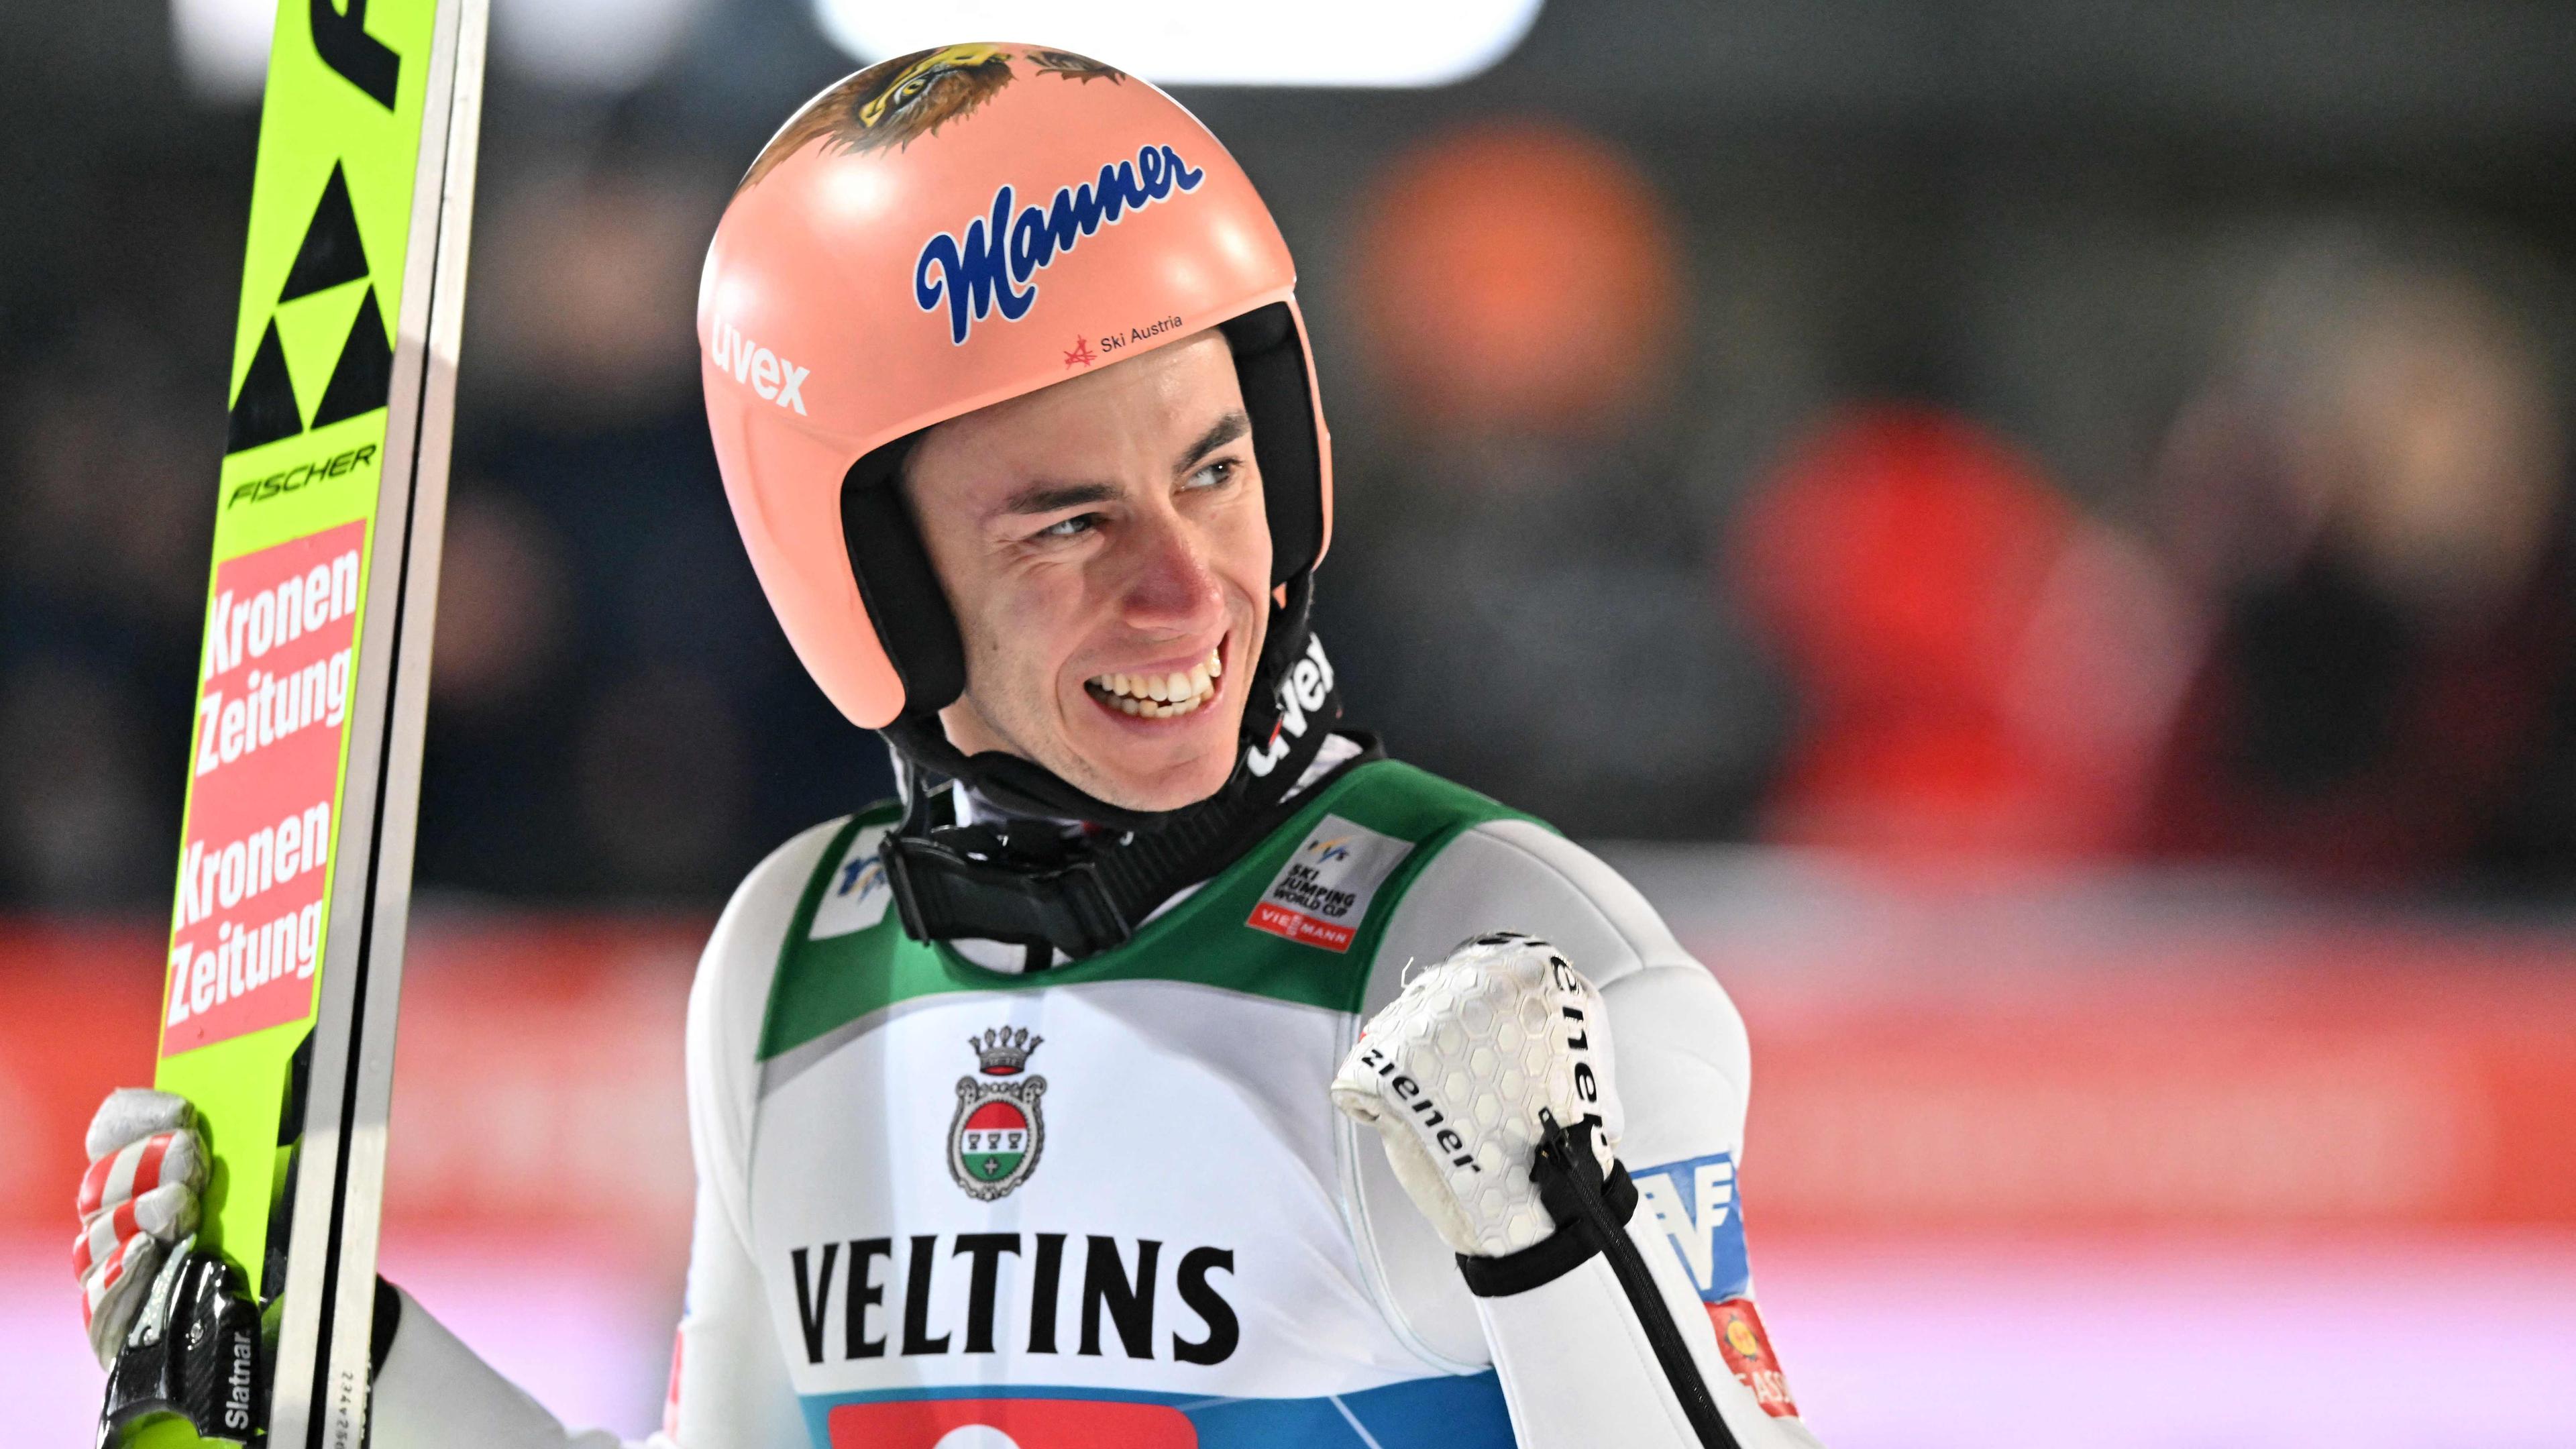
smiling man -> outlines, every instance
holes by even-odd
[[[1061,51],[980,43],[887,61],[820,95],[762,152],[717,230],[699,299],[709,415],[736,521],[784,629],[825,693],[895,748],[902,800],[818,826],[781,847],[739,888],[710,941],[691,1001],[687,1066],[699,1209],[664,1442],[691,1449],[1349,1445],[1377,1449],[1810,1444],[1752,1302],[1738,1174],[1749,1067],[1742,1025],[1723,993],[1625,881],[1534,819],[1386,758],[1370,736],[1342,729],[1334,670],[1306,621],[1331,522],[1330,456],[1285,245],[1240,168],[1187,112],[1137,79]],[[568,1436],[403,1295],[386,1290],[375,1445],[564,1446]],[[99,1254],[184,1233],[195,1191],[184,1102],[128,1092],[100,1114],[85,1240]],[[142,1288],[89,1274],[95,1335],[111,1349]]]
[[[1247,659],[1259,657],[1267,632],[1272,551],[1250,428],[1225,336],[1210,332],[929,429],[905,460],[901,489],[968,646],[968,690],[939,713],[946,739],[968,755],[997,751],[1037,763],[1087,793],[1147,813],[1178,809],[1217,793],[1234,769]],[[1229,651],[1238,684],[1225,685]]]

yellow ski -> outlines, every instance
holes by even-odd
[[[170,1314],[138,1323],[110,1377],[102,1443],[254,1442],[349,1449],[364,1443],[378,1217],[471,204],[487,0],[280,0],[261,119],[223,462],[155,1083],[194,1102],[214,1165],[195,1253],[172,1256]]]

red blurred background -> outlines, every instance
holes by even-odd
[[[1764,1304],[1803,1402],[1832,1443],[1897,1444],[2268,1442],[2562,1442],[2576,1418],[2552,1383],[2576,1349],[2576,989],[2565,928],[2278,898],[2198,881],[2058,872],[1893,873],[1812,854],[1637,846],[1617,855],[1736,994],[1758,1046],[1743,1191]],[[415,931],[398,1064],[384,1268],[568,1419],[639,1431],[656,1421],[662,1341],[676,1315],[692,1194],[679,1062],[681,1017],[702,919],[441,914]],[[103,1054],[89,1022],[149,1017],[156,932],[141,927],[19,927],[0,933],[0,1262],[0,1350],[75,1387],[89,1378],[67,1273],[69,1162],[103,1088],[148,1076],[149,1042]],[[2145,1383],[2171,1391],[2104,1419],[2101,1406]],[[63,1391],[67,1432],[87,1398]]]

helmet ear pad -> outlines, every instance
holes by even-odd
[[[958,698],[965,687],[965,663],[959,630],[902,490],[900,473],[918,432],[864,454],[847,470],[840,497],[844,538],[866,613],[903,689],[902,713],[932,713]]]
[[[846,472],[839,498],[844,541],[868,618],[903,688],[902,716],[928,716],[960,698],[967,682],[962,637],[902,489],[901,471],[918,431],[862,455]],[[1287,302],[1273,302],[1220,324],[1233,355],[1265,492],[1265,513],[1273,546],[1272,584],[1287,584],[1312,570],[1324,546],[1328,515],[1323,437],[1303,338]]]
[[[1247,415],[1252,419],[1254,454],[1265,487],[1265,506],[1273,550],[1272,584],[1283,584],[1312,569],[1321,558],[1326,520],[1323,444],[1304,343],[1288,304],[1276,301],[1219,324],[1231,347]]]

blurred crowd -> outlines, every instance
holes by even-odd
[[[1690,262],[1646,175],[1595,139],[1517,124],[1427,141],[1381,176],[1360,245],[1379,260],[1360,303],[1378,393],[1403,400],[1385,445],[1350,464],[1348,570],[1333,577],[1354,674],[1407,753],[1601,836],[1741,836],[1916,861],[2143,858],[2239,862],[2333,886],[2562,886],[2576,860],[2576,580],[2570,572],[2558,277],[2490,236],[2431,224],[2286,226],[2253,265],[2116,509],[2084,507],[2033,450],[1968,410],[1897,392],[1825,400],[1739,478],[1708,478],[1672,410],[1689,368]]]
[[[1899,279],[1949,289],[1913,317],[1851,322],[1890,294],[1872,248],[1714,204],[1659,154],[1562,120],[1467,115],[1391,139],[1352,186],[1329,185],[1280,138],[1240,146],[1300,250],[1338,452],[1340,519],[1318,606],[1353,708],[1398,753],[1597,838],[1753,839],[1921,862],[1996,859],[2226,862],[2337,888],[2488,886],[2559,892],[2576,883],[2576,600],[2569,545],[2565,259],[2489,220],[2391,207],[2209,222],[2225,243],[2167,251],[2074,285],[2043,262]],[[418,860],[428,890],[545,898],[714,900],[769,844],[889,788],[883,748],[833,715],[787,653],[736,544],[697,409],[692,307],[699,253],[733,178],[721,156],[593,153],[495,168],[478,233]],[[65,256],[40,305],[18,297],[0,367],[0,902],[41,907],[149,906],[168,890],[220,431],[240,185],[203,185],[161,202],[195,223]],[[2121,408],[2080,406],[2094,352],[2142,377]],[[2008,360],[1966,372],[1911,357],[1954,331]],[[2156,326],[2109,325],[2097,291],[2128,278]]]

